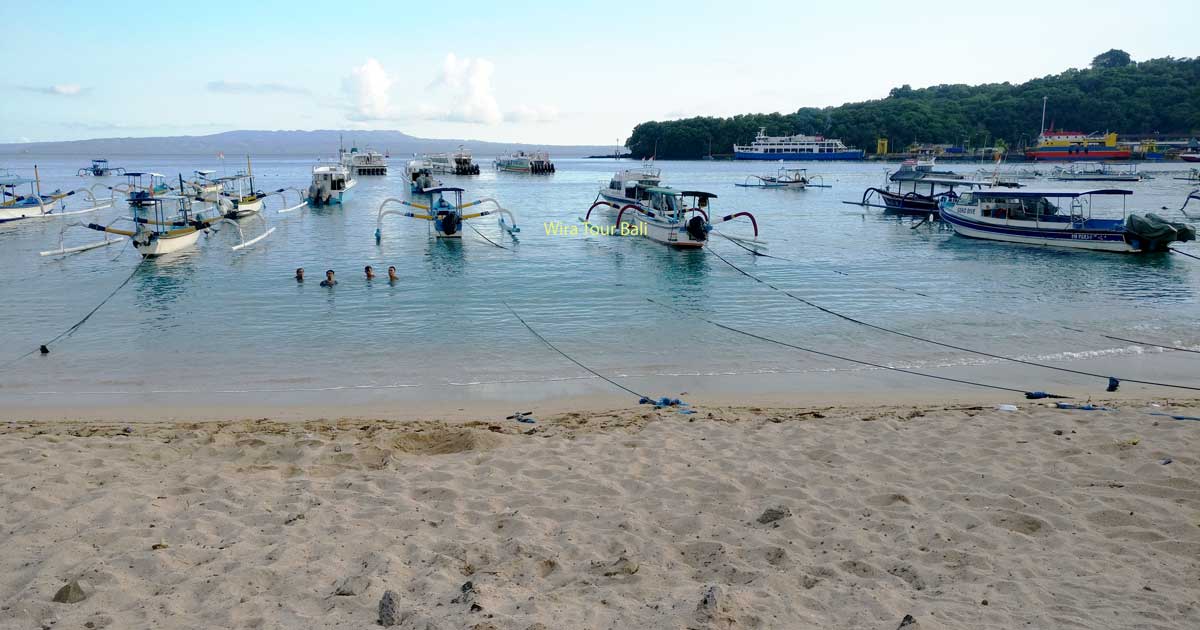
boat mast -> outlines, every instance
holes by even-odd
[[[1041,125],[1039,135],[1044,135],[1045,129],[1045,122],[1046,108],[1048,97],[1044,96],[1043,99],[1043,109],[1042,114]]]
[[[247,173],[249,180],[250,187],[249,196],[253,196],[255,192],[254,190],[251,161],[250,157],[247,153]]]
[[[38,172],[38,168],[36,164],[34,166],[36,192],[38,199],[39,204],[41,204],[41,200],[40,179]]]

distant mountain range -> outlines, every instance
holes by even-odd
[[[23,143],[0,144],[0,155],[85,155],[97,158],[126,155],[214,155],[220,152],[229,155],[293,155],[323,157],[336,156],[340,140],[346,149],[370,147],[379,151],[388,151],[393,156],[452,151],[462,145],[478,157],[501,155],[514,150],[546,150],[554,157],[581,157],[613,154],[614,146],[544,145],[488,142],[462,139],[429,139],[416,137],[394,130],[356,131],[322,130],[305,131],[299,130],[264,131],[256,130],[239,130],[199,136],[135,137]]]

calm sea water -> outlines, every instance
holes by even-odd
[[[389,177],[363,177],[344,206],[278,215],[282,202],[272,197],[265,217],[277,232],[256,247],[233,253],[234,235],[227,229],[212,235],[191,252],[143,263],[123,290],[47,357],[31,356],[0,372],[0,404],[53,404],[69,397],[136,401],[141,394],[316,391],[349,388],[451,399],[539,383],[543,392],[601,391],[604,386],[536,341],[504,307],[506,301],[559,348],[601,372],[633,385],[658,377],[680,377],[695,387],[736,374],[784,374],[801,384],[806,374],[854,368],[744,339],[652,304],[647,296],[728,324],[816,348],[906,366],[946,366],[978,362],[975,357],[866,330],[804,306],[749,280],[708,253],[672,251],[643,239],[546,235],[543,222],[576,223],[613,171],[638,164],[605,160],[557,160],[558,172],[548,177],[493,172],[487,159],[481,176],[442,179],[468,189],[468,198],[493,196],[515,212],[523,231],[511,250],[498,249],[469,231],[461,243],[431,239],[425,222],[388,217],[381,245],[373,240],[378,205],[386,197],[405,196],[400,159]],[[1200,347],[1200,262],[1175,255],[1129,256],[1035,248],[968,240],[936,226],[921,226],[840,203],[883,181],[881,164],[812,165],[831,187],[797,190],[735,188],[747,173],[771,171],[771,166],[729,162],[658,162],[667,185],[713,191],[718,215],[746,209],[756,214],[770,253],[789,260],[757,258],[719,238],[712,246],[733,263],[815,302],[879,324],[995,352],[1063,361],[1140,352],[1101,333]],[[135,270],[140,256],[123,244],[64,258],[39,258],[38,251],[55,248],[65,219],[0,225],[0,363],[18,356],[74,324]],[[1166,174],[1130,186],[1129,209],[1174,215],[1191,186]],[[262,189],[308,185],[311,159],[260,158],[255,161],[256,184]],[[114,165],[172,174],[238,168],[200,157],[113,158]],[[74,177],[90,156],[38,160],[44,190],[124,181]],[[364,281],[362,266],[399,268],[401,282]],[[489,238],[508,245],[493,220],[473,222]],[[127,211],[120,203],[83,219],[100,223]],[[77,229],[67,232],[67,245],[95,241],[98,233]],[[341,283],[333,290],[317,286],[325,268],[336,269]],[[749,235],[748,223],[721,226],[729,234]],[[3,166],[29,171],[33,164],[9,158]],[[301,265],[310,280],[298,285],[291,276]],[[1144,165],[1144,169],[1180,169],[1181,165]],[[948,167],[973,173],[975,165]],[[1181,249],[1200,254],[1194,242]]]

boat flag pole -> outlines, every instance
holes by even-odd
[[[36,191],[38,197],[39,205],[41,202],[40,177],[38,173],[38,167],[35,163],[34,167]]]
[[[1043,109],[1042,114],[1041,125],[1039,135],[1043,135],[1045,131],[1045,121],[1046,109],[1048,97],[1044,96],[1043,99]]]

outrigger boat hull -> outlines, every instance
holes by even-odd
[[[177,236],[166,236],[160,235],[145,242],[135,242],[135,248],[144,258],[153,258],[178,252],[194,246],[203,232],[198,230]]]

